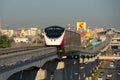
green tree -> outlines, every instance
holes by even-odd
[[[11,43],[10,39],[5,35],[0,35],[0,48],[3,48],[10,47]]]

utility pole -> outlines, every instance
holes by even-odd
[[[0,30],[1,32],[2,24],[2,23],[0,23]]]
[[[0,23],[0,36],[1,34],[2,23]]]

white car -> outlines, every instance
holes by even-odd
[[[104,79],[100,76],[96,79],[98,80],[102,80]]]
[[[116,74],[120,76],[120,72],[119,72]]]
[[[107,74],[107,77],[110,77],[108,78],[112,77],[112,74]]]
[[[114,63],[112,61],[110,64],[110,67],[114,67]]]

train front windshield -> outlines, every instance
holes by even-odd
[[[47,37],[52,38],[57,38],[61,36],[65,29],[62,27],[56,26],[53,26],[49,27],[45,29],[45,34],[46,32]]]

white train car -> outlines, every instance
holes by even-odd
[[[80,50],[81,42],[80,34],[77,33],[72,31],[69,31],[62,27],[58,26],[51,26],[44,29],[44,34],[45,46],[50,47],[57,47],[58,53],[66,53],[70,52],[79,51]]]
[[[64,41],[63,43],[65,36],[65,29],[61,27],[57,26],[52,26],[45,28],[44,33],[45,31],[44,37],[45,41],[45,45],[48,46],[60,46],[64,45]]]

